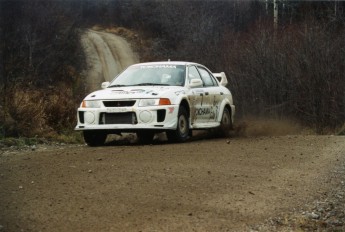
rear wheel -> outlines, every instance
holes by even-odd
[[[101,131],[83,131],[83,133],[84,141],[85,141],[87,145],[92,146],[100,146],[104,145],[107,135],[107,134]]]
[[[219,130],[222,137],[228,137],[230,134],[230,130],[232,127],[232,123],[229,109],[226,106],[223,111],[222,117]]]
[[[176,130],[170,130],[166,132],[167,136],[169,141],[176,142],[185,142],[189,137],[190,132],[188,114],[188,113],[184,106],[180,106],[179,109],[177,121],[177,126]]]
[[[152,131],[146,130],[142,130],[144,131],[139,131],[136,133],[138,140],[139,143],[142,144],[148,144],[152,143],[154,136],[155,133]]]

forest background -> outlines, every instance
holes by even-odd
[[[250,116],[261,118],[287,119],[295,121],[319,133],[337,133],[344,127],[345,111],[345,11],[345,1],[295,1],[261,0],[244,1],[238,0],[229,1],[135,0],[64,0],[54,1],[32,0],[28,1],[8,0],[0,3],[0,138],[17,137],[59,139],[66,140],[74,134],[73,129],[76,124],[76,110],[86,93],[84,71],[86,67],[86,58],[80,42],[80,37],[84,30],[97,25],[104,28],[123,28],[123,36],[129,40],[138,54],[141,62],[163,60],[182,60],[202,63],[215,72],[224,71],[229,79],[229,88],[232,92],[237,109],[236,120]]]

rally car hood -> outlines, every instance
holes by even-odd
[[[173,92],[183,91],[185,87],[177,86],[130,86],[132,87],[127,87],[107,88],[102,90],[96,91],[88,95],[85,99],[86,100],[100,100],[121,99],[132,99],[151,98],[155,98],[165,96],[170,93]]]

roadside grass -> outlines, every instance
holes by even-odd
[[[66,144],[84,144],[84,141],[81,133],[80,132],[72,131],[67,131],[60,134],[55,135],[52,137],[47,138],[45,137],[3,137],[5,136],[0,137],[0,148],[4,148],[13,147],[21,148],[30,146],[34,146],[42,144],[51,144],[55,143]]]
[[[21,83],[16,83],[4,89],[6,97],[0,101],[2,112],[0,116],[0,142],[1,146],[26,145],[30,145],[52,141],[67,143],[79,143],[82,141],[80,133],[73,130],[77,120],[77,108],[81,98],[81,93],[75,93],[74,87],[65,83],[56,83],[55,87],[40,88],[33,85],[25,85]]]

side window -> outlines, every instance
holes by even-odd
[[[188,78],[189,83],[191,81],[189,80],[196,79],[200,79],[202,80],[198,71],[196,67],[195,66],[191,66],[189,67]]]
[[[200,70],[201,77],[204,83],[204,86],[214,86],[216,85],[215,81],[208,71],[201,67],[198,67],[199,72]]]

